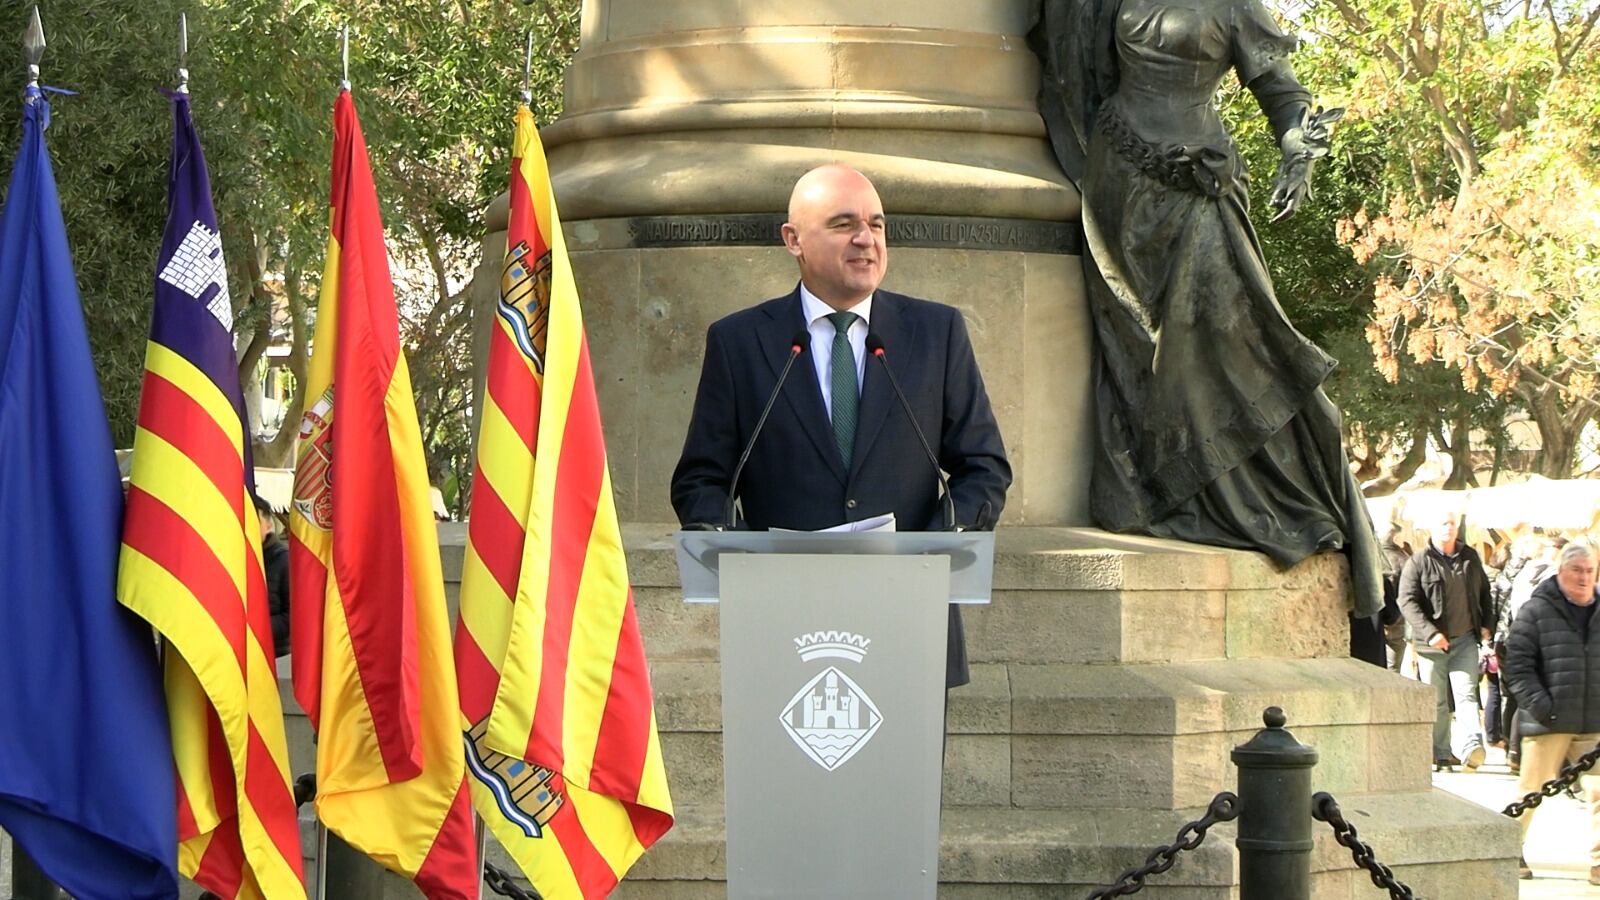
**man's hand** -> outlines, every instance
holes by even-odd
[[[1438,633],[1428,640],[1429,645],[1440,651],[1445,652],[1449,650],[1450,643],[1447,637],[1442,633]]]

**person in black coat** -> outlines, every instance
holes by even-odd
[[[684,527],[723,527],[730,495],[738,496],[744,528],[816,530],[893,513],[898,531],[939,530],[947,526],[938,481],[911,421],[893,395],[884,366],[892,370],[947,478],[957,526],[990,529],[999,517],[1013,475],[961,313],[951,307],[878,289],[887,267],[886,222],[879,195],[864,174],[840,165],[826,165],[804,174],[795,185],[782,238],[799,267],[800,284],[789,294],[734,313],[714,323],[708,331],[700,381],[680,460],[671,479],[671,502]],[[731,482],[738,459],[795,346],[801,349],[736,486]],[[959,609],[951,605],[946,686],[964,684],[969,679]],[[884,355],[874,360],[866,350],[868,334],[882,341]]]
[[[1596,551],[1587,544],[1573,543],[1561,549],[1555,577],[1541,582],[1513,621],[1507,643],[1504,676],[1517,703],[1522,742],[1522,760],[1518,791],[1531,792],[1559,774],[1560,767],[1573,761],[1600,743],[1600,626],[1593,618],[1596,607]],[[1591,812],[1590,884],[1600,884],[1600,775],[1584,774],[1580,780]],[[1521,816],[1524,840],[1535,809],[1530,809]],[[1524,861],[1521,877],[1532,877]]]
[[[1447,767],[1461,761],[1469,771],[1478,768],[1485,756],[1477,686],[1480,675],[1479,646],[1487,644],[1494,618],[1489,580],[1477,553],[1460,536],[1460,514],[1447,510],[1431,524],[1429,545],[1408,560],[1400,576],[1397,603],[1410,629],[1420,680],[1431,683],[1436,691],[1436,716],[1433,734],[1433,755],[1436,767]],[[1452,739],[1450,708],[1452,693],[1455,701],[1454,734]]]
[[[276,658],[290,653],[290,598],[289,550],[285,541],[277,534],[274,512],[269,504],[257,495],[253,499],[261,531],[262,557],[265,571],[272,635]]]

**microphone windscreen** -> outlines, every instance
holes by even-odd
[[[875,333],[869,332],[865,340],[865,349],[870,353],[875,355],[884,350],[884,344],[880,336]]]
[[[791,352],[798,353],[803,353],[810,343],[810,334],[809,330],[803,328],[795,333],[791,340]]]

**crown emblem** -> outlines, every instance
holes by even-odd
[[[808,662],[821,658],[838,658],[860,663],[868,651],[871,639],[846,631],[829,630],[814,632],[802,635],[794,639],[796,650],[802,660]]]

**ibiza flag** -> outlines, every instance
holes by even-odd
[[[367,150],[350,93],[342,90],[334,108],[332,222],[307,389],[309,409],[301,422],[291,518],[292,631],[295,692],[317,732],[318,815],[330,830],[383,865],[413,880],[432,900],[477,900],[479,877],[457,712],[458,700],[437,539],[421,438],[406,361],[401,351],[397,309]]]
[[[542,150],[530,111],[523,106],[516,118],[508,236],[497,318],[492,333],[455,651],[475,808],[540,893],[551,900],[606,897],[640,856],[673,825],[672,807],[660,750],[649,676],[635,616],[604,446],[593,374],[576,291]]]
[[[224,898],[304,898],[300,840],[274,656],[259,524],[252,504],[253,478],[248,425],[234,352],[228,278],[203,154],[192,122],[188,94],[173,93],[174,135],[169,172],[168,218],[157,264],[154,304],[123,528],[118,594],[122,603],[148,620],[165,639],[165,683],[178,785],[179,866],[183,874]]]
[[[36,86],[28,91],[18,155],[0,221],[0,521],[6,525],[0,545],[0,825],[46,874],[76,898],[177,898],[178,886],[172,755],[154,638],[148,626],[117,603],[115,584],[122,502],[118,468],[93,364],[56,188],[43,134],[48,118],[47,104]]]

